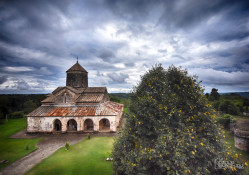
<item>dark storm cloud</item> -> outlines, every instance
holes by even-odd
[[[46,86],[50,88],[45,92],[50,91],[58,85],[64,85],[66,70],[75,63],[77,57],[84,68],[88,70],[90,75],[95,73],[99,81],[90,80],[90,82],[103,84],[115,89],[130,89],[139,80],[139,76],[153,65],[160,62],[164,65],[176,64],[188,68],[198,68],[201,76],[207,79],[205,83],[230,87],[237,83],[236,88],[245,87],[247,83],[249,66],[249,31],[248,26],[249,2],[240,0],[221,0],[207,1],[191,0],[187,1],[183,0],[174,1],[170,0],[105,0],[101,1],[97,0],[45,0],[41,1],[31,0],[16,1],[12,0],[0,1],[0,88],[11,88],[21,92],[42,92]],[[204,76],[201,72],[206,72],[206,70],[221,74],[220,78]],[[235,80],[238,75],[239,81]]]
[[[249,48],[245,46],[240,47],[234,46],[228,49],[226,48],[219,49],[218,51],[213,52],[209,52],[208,55],[213,57],[217,64],[212,65],[212,68],[216,70],[222,70],[228,72],[239,71],[243,71],[248,72],[249,62],[249,56],[248,58],[249,52]],[[207,54],[203,54],[206,55],[207,57]]]
[[[126,78],[130,77],[129,76],[128,74],[120,73],[120,74],[113,72],[115,73],[110,73],[106,75],[114,82],[119,83],[124,83]]]
[[[7,81],[7,76],[0,76],[0,84],[2,84]]]
[[[111,59],[115,56],[111,49],[102,49],[99,53],[99,55],[98,55],[101,59],[109,61]]]
[[[157,13],[156,10],[162,13],[161,14],[157,24],[159,25],[164,24],[168,27],[181,28],[190,27],[216,14],[229,8],[233,9],[229,17],[235,18],[240,16],[241,17],[241,13],[245,13],[242,15],[246,15],[248,12],[249,3],[247,1],[239,0],[221,0],[207,1],[191,0],[187,1],[183,0],[174,1],[168,0],[160,0],[156,1],[152,0],[129,0],[125,1],[115,0],[109,0],[105,1],[105,6],[113,11],[117,15],[128,20],[132,20],[136,21],[142,20],[142,21],[151,19],[148,16],[153,16]]]
[[[30,89],[30,87],[28,83],[23,80],[18,80],[17,83],[17,87],[16,85],[17,90],[26,90]]]
[[[64,13],[67,13],[68,8],[70,4],[70,0],[63,0],[47,1],[49,0],[39,1],[35,0],[35,1],[31,0],[15,1],[11,0],[13,1],[4,1],[0,4],[2,20],[1,18],[1,24],[3,24],[3,26],[14,25],[13,22],[17,22],[17,23],[21,21],[24,25],[20,26],[24,29],[29,29],[42,31],[46,30],[50,30],[57,27],[56,26],[52,24],[47,21],[52,21],[56,23],[56,21],[59,17],[58,16],[55,12],[57,10]]]
[[[161,3],[162,2],[158,1],[155,3],[155,1],[151,0],[144,1],[142,0],[129,0],[125,1],[113,0],[106,0],[104,4],[106,8],[108,8],[116,15],[127,20],[131,20],[135,21],[144,20],[151,8],[153,8],[154,4]]]
[[[146,31],[146,28],[143,27],[140,22],[156,20],[156,25],[166,31],[187,30],[192,33],[192,29],[205,24],[209,19],[218,15],[225,15],[218,21],[214,25],[210,24],[204,26],[205,28],[199,30],[199,34],[200,39],[208,41],[221,40],[230,41],[234,39],[241,39],[249,36],[249,33],[246,25],[248,20],[249,13],[247,9],[249,9],[249,1],[239,0],[223,0],[205,1],[193,0],[187,1],[183,0],[175,1],[167,0],[169,1],[157,1],[149,0],[145,1],[141,0],[129,0],[127,1],[111,0],[106,2],[106,7],[111,9],[113,13],[121,18],[133,22],[128,25],[127,29],[132,30],[135,35],[141,34],[141,31]],[[222,23],[229,23],[226,25],[219,25]],[[209,32],[204,31],[209,29]]]

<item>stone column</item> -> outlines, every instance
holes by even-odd
[[[99,122],[100,120],[96,117],[91,119],[93,120],[94,129],[92,129],[96,132],[99,132]]]
[[[67,130],[67,121],[69,121],[65,118],[63,118],[61,119],[62,125],[62,132],[66,132]]]

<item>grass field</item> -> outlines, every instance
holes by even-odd
[[[57,174],[64,175],[72,175],[76,174],[87,175],[110,175],[113,173],[112,166],[112,162],[107,162],[106,159],[111,152],[113,144],[113,137],[94,137],[89,140],[85,139],[81,142],[75,145],[72,145],[68,151],[64,148],[62,148],[57,151],[51,156],[44,160],[39,164],[26,173],[26,175],[53,175]]]
[[[0,125],[0,160],[7,160],[10,162],[6,164],[0,164],[0,169],[4,168],[5,167],[16,160],[17,160],[23,157],[33,151],[37,149],[35,146],[36,144],[40,139],[13,139],[7,138],[10,136],[26,128],[26,118],[21,118],[23,119],[14,119],[8,120],[8,122],[5,121],[4,123]],[[26,149],[27,145],[29,149],[27,151]]]

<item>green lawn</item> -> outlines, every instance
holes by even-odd
[[[17,160],[23,157],[33,151],[37,149],[35,146],[36,144],[40,139],[13,139],[7,138],[15,133],[22,130],[26,128],[26,118],[22,118],[22,119],[9,119],[7,123],[5,120],[4,124],[0,124],[0,160],[7,160],[10,162],[6,164],[0,164],[0,169],[4,168],[5,167],[16,160]],[[26,148],[27,144],[29,148],[27,151]]]
[[[114,141],[112,137],[94,137],[89,140],[85,139],[79,143],[70,147],[68,151],[64,148],[62,148],[57,151],[51,156],[44,160],[25,174],[30,175],[53,175],[58,174],[63,175],[72,175],[76,174],[87,175],[110,175],[113,173],[112,166],[112,162],[108,162],[105,160],[111,152]]]
[[[240,158],[243,163],[246,162],[248,163],[249,161],[249,154],[248,152],[237,149],[234,145],[234,137],[232,133],[230,131],[226,130],[226,134],[225,132],[226,138],[224,140],[228,143],[225,143],[229,146],[231,146],[231,150],[232,149],[240,155],[241,153],[242,155],[240,157]],[[245,173],[248,174],[249,174],[249,168],[248,166],[246,167],[245,165]]]

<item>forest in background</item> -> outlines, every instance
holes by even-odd
[[[2,94],[4,95],[0,95],[0,119],[10,118],[21,118],[35,109],[41,105],[41,101],[46,98],[47,94],[6,94],[8,95]],[[206,93],[205,95],[209,101],[217,111],[221,111],[225,114],[237,115],[241,115],[244,111],[248,110],[249,104],[249,98],[246,97],[249,96],[249,92],[224,94],[219,94],[217,89],[214,88],[211,93]],[[128,113],[128,108],[130,101],[129,97],[130,93],[109,93],[110,100],[116,102],[124,104],[125,107],[123,112]]]
[[[216,110],[226,114],[237,115],[241,115],[244,113],[242,112],[248,111],[249,103],[249,98],[246,97],[249,93],[234,93],[220,94],[218,93],[218,89],[213,88],[210,93],[206,93],[205,95],[208,100]],[[241,95],[245,95],[246,96],[241,96]]]

